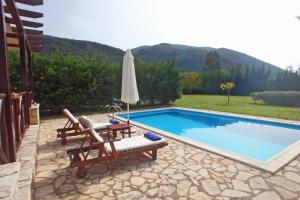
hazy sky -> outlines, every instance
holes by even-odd
[[[123,49],[132,48],[143,45],[152,45],[164,42],[197,46],[206,46],[218,48],[224,47],[243,52],[281,67],[289,65],[300,65],[300,21],[295,17],[300,15],[300,0],[84,0],[45,0],[43,8],[44,13],[45,33],[50,35],[75,39],[94,41]]]

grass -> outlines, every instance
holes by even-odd
[[[130,111],[135,111],[147,109],[153,109],[164,108],[172,106],[173,105],[144,105],[142,106],[130,105]],[[102,109],[104,110],[86,111],[73,112],[71,113],[75,116],[87,115],[100,114],[107,114],[108,110],[106,109]],[[62,113],[61,114],[49,115],[42,115],[40,116],[42,120],[56,119],[63,118],[64,116]],[[123,107],[123,111],[126,112],[126,107]]]
[[[250,97],[244,96],[231,96],[229,105],[227,102],[227,96],[219,95],[185,95],[181,98],[174,102],[173,106],[189,108],[203,109],[217,111],[227,112],[257,116],[276,118],[280,119],[293,120],[300,121],[300,108],[292,107],[281,106],[267,105],[262,102],[255,103]],[[135,106],[131,106],[131,111],[143,109],[152,109],[157,108],[166,107],[166,105],[158,105],[154,106],[152,105],[150,106],[141,106],[137,107]],[[80,112],[74,113],[76,116],[93,114],[100,113],[107,113],[107,109],[102,111],[86,112]],[[48,119],[59,118],[63,115],[57,115],[55,116],[42,116],[42,119]],[[172,106],[171,104],[167,106]]]
[[[181,98],[174,102],[174,106],[189,108],[203,109],[217,111],[227,112],[257,116],[268,117],[282,119],[291,120],[295,120],[300,121],[300,108],[282,106],[268,105],[264,104],[263,102],[259,102],[255,103],[250,97],[246,96],[231,96],[229,105],[227,102],[227,96],[217,95],[185,95]]]

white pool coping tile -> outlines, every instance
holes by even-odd
[[[209,152],[240,162],[248,165],[257,169],[259,169],[269,173],[274,174],[279,171],[279,170],[290,162],[294,160],[300,153],[300,140],[289,146],[279,153],[267,161],[263,162],[245,157],[231,152],[226,152],[225,150],[202,143],[194,141],[190,139],[180,136],[149,126],[133,121],[129,122],[134,125],[162,135],[169,138],[179,141],[191,146],[202,149]],[[300,122],[296,121],[288,120],[277,119],[264,117],[259,117],[241,114],[228,113],[226,112],[212,111],[200,109],[194,109],[178,107],[169,107],[165,108],[153,109],[148,109],[137,111],[131,112],[133,113],[169,109],[178,109],[197,112],[202,112],[221,115],[231,116],[262,120],[272,122],[276,122],[293,125],[300,125]],[[122,121],[126,121],[128,119],[117,116],[114,117]]]

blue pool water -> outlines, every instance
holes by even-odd
[[[202,112],[189,111],[180,109],[171,108],[169,109],[165,109],[132,113],[130,115],[130,120],[149,126],[202,143],[215,147],[220,148],[228,152],[232,152],[246,157],[264,162],[268,160],[290,145],[296,142],[300,139],[300,126],[266,121],[232,116],[213,114]],[[125,118],[127,115],[119,115]]]

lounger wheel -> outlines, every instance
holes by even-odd
[[[87,172],[85,168],[84,167],[82,168],[78,168],[77,174],[76,172],[78,178],[84,178],[86,176]]]
[[[61,143],[62,145],[66,145],[67,144],[67,140],[60,131],[59,133],[58,131],[57,138],[61,138]]]
[[[74,153],[76,154],[71,155],[73,154],[69,154],[70,159],[72,163],[80,162],[81,160],[81,158],[78,153]]]
[[[74,157],[72,160],[73,164],[75,162],[80,162],[81,160],[81,158],[79,157]]]
[[[65,136],[61,136],[61,143],[62,145],[66,145],[67,144],[67,140]]]

